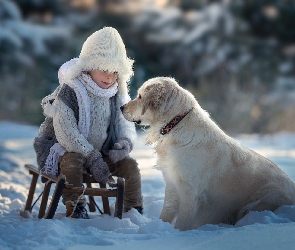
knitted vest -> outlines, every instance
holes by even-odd
[[[46,116],[44,121],[41,125],[43,133],[38,135],[34,140],[33,146],[36,153],[37,159],[38,168],[42,169],[45,165],[46,160],[50,152],[50,148],[56,143],[58,143],[55,133],[53,123],[53,118]],[[77,98],[75,92],[72,88],[65,84],[58,87],[60,89],[57,95],[57,97],[65,103],[69,108],[73,110],[77,123],[79,122],[79,108]],[[116,95],[111,98],[110,106],[111,112],[111,119],[110,124],[108,130],[108,136],[102,147],[102,152],[107,155],[112,146],[118,139],[114,129],[115,112],[114,111],[116,104]],[[52,98],[49,103],[52,103],[56,98]]]

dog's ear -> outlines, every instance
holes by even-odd
[[[164,99],[166,91],[166,89],[164,85],[160,83],[154,83],[156,84],[152,84],[146,87],[145,92],[144,103],[142,112],[142,116],[145,113],[148,108],[159,109]]]
[[[150,101],[147,99],[145,99],[143,103],[143,108],[141,114],[141,115],[145,115],[144,114],[149,107],[150,105]]]

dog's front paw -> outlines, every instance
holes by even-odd
[[[181,222],[178,220],[176,220],[176,222],[174,226],[174,228],[180,230],[180,231],[184,231],[192,229],[193,228],[191,228],[187,225],[185,223]]]
[[[166,209],[163,209],[160,215],[160,219],[165,222],[167,222],[171,224],[172,224],[175,217],[175,213]]]

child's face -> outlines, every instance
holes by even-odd
[[[118,77],[117,73],[110,73],[106,71],[94,70],[95,71],[90,71],[88,72],[92,79],[100,88],[105,89],[109,88],[110,87],[116,82]]]

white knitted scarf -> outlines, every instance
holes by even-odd
[[[94,82],[89,74],[84,73],[72,81],[67,84],[74,90],[76,94],[79,107],[79,121],[78,126],[80,133],[84,135],[85,138],[88,138],[89,129],[90,125],[90,106],[89,97],[87,91],[97,96],[105,98],[110,98],[116,94],[118,90],[118,84],[117,82],[107,89],[102,89]]]
[[[103,89],[98,86],[92,79],[90,75],[86,73],[82,73],[80,76],[71,81],[68,81],[66,84],[74,90],[76,95],[79,108],[79,117],[78,128],[81,134],[86,138],[88,138],[89,131],[90,127],[90,104],[89,97],[86,91],[88,91],[94,95],[104,98],[110,98],[116,94],[118,90],[118,84],[117,82],[107,89]],[[54,176],[58,176],[58,167],[59,157],[63,155],[67,150],[58,143],[56,143],[50,148],[50,152],[46,160],[45,165],[40,171],[41,174],[45,174]],[[42,101],[45,114],[52,117],[54,112],[49,112],[50,114],[46,113],[46,109],[49,109],[45,106],[51,105],[52,109],[52,105],[47,101],[48,97],[45,97],[43,101]],[[56,92],[52,94],[57,94]],[[49,96],[52,97],[52,95]]]

